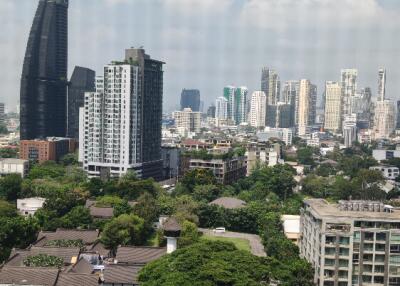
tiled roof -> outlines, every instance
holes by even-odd
[[[139,265],[143,265],[157,259],[166,254],[166,248],[160,247],[143,247],[125,246],[121,246],[117,248],[116,260],[120,263],[135,264]]]
[[[234,209],[244,207],[246,204],[247,203],[243,201],[232,197],[221,197],[209,203],[211,205],[217,205],[224,208],[230,209]]]
[[[99,230],[83,230],[73,229],[69,230],[65,229],[58,229],[54,232],[47,232],[41,231],[38,236],[37,240],[35,243],[36,246],[44,246],[48,241],[64,239],[65,240],[82,240],[86,244],[91,244],[95,242],[98,238],[99,234]]]
[[[96,207],[93,205],[89,207],[90,213],[90,214],[92,217],[103,218],[112,218],[113,216],[113,208],[111,207]]]
[[[180,225],[175,218],[171,217],[169,218],[168,218],[162,226],[165,231],[181,231],[181,227]]]
[[[51,286],[55,285],[58,275],[59,270],[56,268],[27,267],[10,267],[6,266],[1,269],[0,274],[0,284],[28,285],[36,285]]]
[[[87,286],[98,286],[99,284],[99,278],[97,274],[86,274],[66,273],[60,273],[56,286],[70,286],[74,285]]]
[[[89,252],[95,252],[102,256],[107,257],[111,256],[110,255],[110,250],[106,249],[104,245],[100,242],[99,241],[97,242],[86,249]]]
[[[81,257],[77,263],[73,265],[72,265],[64,272],[79,274],[89,274],[93,273],[93,266],[85,259]]]
[[[35,256],[41,254],[47,254],[47,255],[59,257],[63,259],[65,264],[70,264],[73,257],[79,258],[80,249],[76,247],[67,248],[61,247],[38,247],[32,246],[30,249],[22,250],[15,249],[11,252],[10,259],[5,263],[9,266],[23,266],[23,260],[29,256]]]
[[[106,266],[103,273],[104,273],[104,283],[110,284],[114,283],[115,284],[138,284],[137,280],[138,274],[141,268],[140,266],[117,265],[106,265]]]

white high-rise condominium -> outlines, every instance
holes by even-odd
[[[341,128],[341,86],[338,82],[327,81],[325,85],[325,116],[324,129],[337,133]]]
[[[343,120],[344,116],[353,113],[351,104],[352,102],[352,97],[356,94],[357,86],[357,79],[358,73],[357,69],[342,69],[341,71],[341,75],[342,97],[342,118]]]
[[[374,129],[375,139],[388,139],[395,129],[395,123],[396,115],[395,106],[393,102],[389,100],[384,100],[382,101],[377,101],[375,106],[374,125]]]
[[[249,116],[249,121],[250,125],[257,128],[260,127],[265,127],[266,107],[266,96],[264,92],[262,91],[254,91],[252,94],[251,98],[251,102],[250,104],[251,108]]]
[[[175,125],[177,128],[181,128],[185,130],[187,132],[193,132],[197,133],[200,132],[201,116],[201,112],[194,112],[189,108],[184,108],[183,111],[177,111],[173,112],[173,118],[175,121]]]
[[[316,86],[312,84],[309,80],[305,79],[301,79],[299,84],[298,107],[298,136],[305,136],[308,132],[308,128],[315,123],[316,109],[316,97],[317,93]]]
[[[350,148],[357,139],[357,115],[354,113],[349,115],[345,115],[345,117],[343,123],[343,132],[344,144],[346,148]]]
[[[385,100],[385,96],[386,78],[386,70],[382,68],[378,70],[378,100],[382,101]]]
[[[222,119],[228,119],[228,100],[224,97],[218,97],[216,100],[216,107],[215,118]]]
[[[127,170],[135,170],[141,167],[141,150],[140,130],[141,110],[140,106],[141,96],[139,89],[141,79],[138,66],[122,63],[113,63],[104,67],[104,77],[96,77],[96,92],[89,92],[85,93],[85,97],[84,108],[81,108],[80,121],[80,141],[83,145],[80,149],[80,158],[83,163],[84,170],[87,171],[90,177],[102,175],[102,170],[109,170],[109,176],[118,177],[126,173]]]

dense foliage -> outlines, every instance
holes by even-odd
[[[77,247],[82,248],[84,245],[83,241],[79,239],[77,240],[63,239],[59,239],[57,240],[51,240],[47,242],[46,242],[45,246],[51,247]]]
[[[64,263],[62,258],[56,256],[52,256],[45,254],[40,254],[38,255],[32,256],[28,256],[27,258],[23,260],[23,264],[26,266],[35,267],[56,267],[60,268]]]

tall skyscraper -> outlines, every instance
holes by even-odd
[[[5,105],[4,103],[0,103],[0,124],[5,124]]]
[[[309,80],[305,79],[301,79],[299,84],[298,107],[298,126],[297,124],[298,131],[298,135],[303,136],[307,134],[309,127],[315,123],[316,111],[316,102],[317,90],[316,86],[312,84]]]
[[[388,139],[395,129],[395,123],[396,119],[395,117],[396,113],[395,111],[395,107],[392,101],[386,100],[381,101],[376,102],[374,118],[374,129],[375,139]]]
[[[207,110],[207,117],[214,118],[215,118],[216,112],[216,106],[212,104],[212,106],[211,104]]]
[[[183,129],[183,130],[182,134],[186,134],[188,132],[193,132],[197,133],[200,132],[201,122],[201,113],[192,111],[190,108],[186,108],[182,111],[177,111],[173,112],[173,117],[175,121],[175,125],[179,130],[179,128]]]
[[[280,101],[280,82],[279,77],[276,71],[268,68],[269,67],[265,67],[262,69],[261,78],[261,91],[262,91],[266,94],[267,98],[267,104],[270,105],[275,105],[276,103]]]
[[[252,93],[250,105],[251,107],[249,115],[249,121],[250,125],[257,128],[261,127],[265,127],[266,109],[266,96],[264,92],[262,91],[255,91]]]
[[[244,122],[246,122],[247,114],[247,97],[248,91],[247,87],[239,87],[235,89],[234,98],[234,108],[233,119],[236,125],[238,125]]]
[[[229,104],[228,100],[224,97],[218,97],[216,100],[216,105],[215,118],[222,119],[228,119],[228,104]]]
[[[197,89],[183,89],[181,93],[181,101],[180,99],[181,111],[185,108],[191,108],[192,111],[196,112],[200,111],[200,102],[201,104],[200,97],[200,91]]]
[[[161,147],[162,94],[163,80],[162,62],[150,58],[143,49],[131,49],[126,50],[126,58],[124,62],[114,62],[104,67],[104,77],[96,77],[96,92],[85,93],[85,107],[80,109],[80,128],[79,132],[80,146],[80,159],[83,163],[84,168],[90,176],[106,176],[118,177],[124,174],[129,170],[135,170],[140,178],[152,177],[158,180],[162,174]]]
[[[290,112],[291,120],[290,118],[291,124],[290,128],[291,127],[295,126],[297,124],[298,120],[298,101],[299,85],[299,81],[297,80],[289,80],[291,81],[286,81],[284,87],[282,95],[282,100],[287,104],[289,104],[291,109]]]
[[[227,101],[228,102],[227,109],[227,113],[228,119],[234,120],[234,103],[235,87],[230,85],[231,86],[228,86],[224,87],[223,92],[223,96]]]
[[[396,125],[396,129],[400,129],[400,100],[398,100],[397,103],[397,112]]]
[[[95,72],[92,70],[87,68],[76,66],[72,74],[68,88],[67,113],[68,116],[67,121],[67,137],[78,139],[79,137],[79,109],[84,106],[84,92],[95,92]]]
[[[341,129],[341,121],[342,123],[341,114],[341,95],[342,97],[341,87],[340,83],[329,81],[327,81],[325,85],[325,105],[324,128],[335,133],[339,132]]]
[[[20,101],[20,125],[21,139],[27,139],[44,138],[50,136],[57,136],[62,137],[66,135],[66,120],[67,84],[68,32],[68,0],[40,0],[38,6],[31,29],[26,50],[23,67],[21,80]]]
[[[371,89],[368,87],[365,88],[360,90],[356,92],[355,96],[352,99],[352,104],[351,102],[353,113],[357,114],[357,123],[358,127],[362,129],[369,129],[373,120],[372,115],[372,109],[373,109],[371,100],[372,94]]]
[[[357,79],[358,73],[357,69],[342,69],[341,72],[342,97],[342,119],[344,119],[344,116],[353,113],[351,104],[352,102],[352,97],[356,94],[357,86]]]
[[[385,97],[386,79],[386,70],[382,68],[378,70],[378,100],[382,101],[386,99]]]

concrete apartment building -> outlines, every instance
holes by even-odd
[[[202,159],[192,158],[188,156],[183,155],[181,158],[180,175],[182,176],[188,171],[194,169],[204,169],[211,170],[217,179],[218,183],[225,184],[230,184],[237,181],[237,180],[246,176],[247,167],[246,160],[246,156],[234,156],[230,158],[222,159],[213,158],[211,159]]]
[[[391,286],[400,285],[400,211],[380,202],[366,201],[341,201],[337,204],[331,204],[322,199],[309,199],[304,201],[304,207],[301,214],[300,227],[301,236],[300,245],[300,255],[311,263],[315,270],[314,280],[317,286],[351,286],[355,285],[372,286],[386,285]]]
[[[67,154],[75,151],[76,147],[76,141],[70,138],[56,137],[49,137],[45,139],[25,140],[21,140],[20,145],[20,159],[37,161],[41,163],[47,161],[57,161],[63,156]]]
[[[5,158],[7,159],[0,159],[0,176],[3,176],[11,174],[20,174],[23,179],[28,173],[29,171],[29,162],[28,160],[9,158]]]
[[[188,132],[200,133],[201,121],[201,112],[193,111],[189,108],[185,108],[181,111],[175,111],[172,116],[175,121],[175,125],[178,129],[181,128]]]

